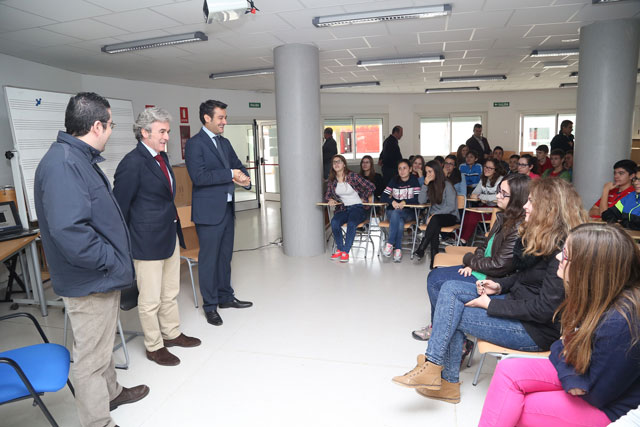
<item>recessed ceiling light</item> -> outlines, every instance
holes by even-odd
[[[568,63],[564,62],[546,62],[544,63],[543,64],[543,68],[547,69],[556,68],[566,68],[570,65]]]
[[[274,73],[274,68],[264,69],[247,70],[230,72],[218,73],[213,73],[209,75],[209,79],[220,79],[225,78],[240,77],[260,75],[268,75]]]
[[[320,89],[345,88],[346,87],[357,87],[376,86],[380,86],[380,82],[378,81],[370,81],[368,82],[359,82],[347,83],[325,84],[320,86]]]
[[[426,18],[449,15],[451,12],[451,5],[447,4],[436,5],[404,8],[351,13],[314,17],[312,21],[313,25],[317,27],[326,27],[353,24],[378,22],[408,19]]]
[[[578,83],[562,83],[558,86],[561,88],[570,88],[577,87],[578,85]]]
[[[453,77],[446,77],[440,78],[440,83],[453,82],[465,82],[482,81],[505,80],[508,78],[504,75],[487,75],[483,76],[475,76]]]
[[[445,57],[442,55],[437,55],[433,56],[416,57],[394,58],[379,59],[369,60],[360,60],[357,62],[357,66],[364,67],[374,66],[391,65],[416,64],[414,63],[428,63],[441,62],[445,60]]]
[[[208,40],[208,36],[202,32],[198,31],[197,32],[173,35],[151,38],[127,42],[106,45],[101,48],[101,51],[111,54],[133,51],[138,50],[158,47],[193,42],[204,41]]]
[[[579,49],[554,49],[552,50],[533,50],[530,56],[535,58],[536,57],[543,57],[560,56],[579,55]]]
[[[474,87],[462,87],[440,88],[431,88],[425,89],[425,93],[434,93],[455,92],[461,92],[478,91],[481,89],[480,88],[476,86]]]
[[[575,38],[573,39],[565,39],[561,40],[561,42],[566,43],[574,42],[578,42],[579,40],[579,38]]]

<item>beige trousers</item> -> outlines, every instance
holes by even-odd
[[[180,322],[177,298],[180,286],[180,250],[178,238],[176,238],[176,245],[172,256],[163,260],[134,260],[134,264],[139,292],[138,303],[138,310],[144,337],[144,345],[148,351],[156,351],[164,346],[163,339],[176,339],[180,334],[179,326]]]
[[[117,383],[113,353],[113,349],[119,311],[120,291],[105,293],[97,293],[82,297],[62,297],[70,320],[74,337],[73,350],[74,362],[72,366],[73,384],[76,392],[75,399],[80,422],[83,427],[111,427],[116,426],[110,415],[109,402],[118,396],[122,390],[122,386]]]

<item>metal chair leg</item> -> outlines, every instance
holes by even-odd
[[[483,366],[484,360],[485,362],[486,353],[483,353],[478,367],[472,384],[475,386],[477,385],[480,373]]]
[[[194,302],[195,308],[198,308],[198,301],[196,292],[195,288],[195,284],[193,275],[192,266],[191,260],[187,258],[186,260],[188,265],[189,271],[192,287],[194,298]]]
[[[467,362],[467,367],[471,367],[472,361],[472,359],[475,353],[477,346],[477,338],[475,338],[474,341],[474,345],[472,349]]]

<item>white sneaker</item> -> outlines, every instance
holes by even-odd
[[[402,258],[402,250],[400,249],[396,249],[394,252],[393,261],[396,262],[401,262]]]
[[[392,253],[393,249],[393,246],[389,243],[387,243],[383,249],[383,251],[382,252],[385,257],[390,257]]]

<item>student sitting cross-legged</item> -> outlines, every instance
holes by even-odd
[[[524,220],[525,215],[524,206],[528,201],[530,177],[519,174],[509,176],[500,183],[497,199],[497,207],[503,211],[497,214],[496,220],[485,242],[474,251],[464,255],[462,265],[447,267],[439,267],[431,271],[427,278],[427,289],[430,303],[431,323],[427,326],[412,332],[412,336],[418,340],[427,341],[431,334],[434,313],[440,290],[443,284],[450,280],[464,281],[474,284],[478,280],[483,280],[487,278],[499,278],[507,276],[523,266],[519,260],[522,250],[518,228]]]
[[[333,236],[337,249],[335,253],[331,255],[331,260],[349,261],[349,253],[355,237],[357,226],[367,218],[369,206],[363,206],[362,202],[367,202],[375,189],[375,185],[365,178],[347,169],[346,159],[339,154],[332,157],[332,168],[329,174],[325,199],[330,206],[335,206],[335,212],[331,222]],[[342,226],[347,223],[347,230],[343,239]]]
[[[556,274],[559,263],[555,256],[560,253],[569,230],[588,220],[580,198],[571,184],[555,179],[544,179],[531,182],[529,199],[525,207],[525,221],[520,228],[524,248],[523,256],[534,258],[526,268],[511,276],[494,280],[478,280],[475,284],[462,281],[448,281],[443,284],[439,294],[433,319],[433,328],[426,353],[419,355],[416,367],[404,375],[392,378],[394,383],[417,390],[422,396],[452,403],[460,402],[460,389],[459,374],[463,342],[467,333],[500,346],[522,351],[547,351],[552,343],[560,337],[560,327],[553,315],[564,299],[564,285]]]
[[[414,254],[419,260],[424,257],[426,248],[431,245],[431,268],[433,268],[433,261],[439,249],[439,235],[442,227],[450,226],[456,224],[459,220],[459,214],[457,206],[457,196],[453,185],[446,179],[442,169],[437,161],[431,161],[426,164],[425,180],[420,192],[419,199],[420,203],[431,203],[427,225],[424,236]]]
[[[387,242],[382,251],[384,256],[389,257],[393,253],[394,262],[400,262],[402,257],[402,239],[404,228],[404,223],[411,220],[414,216],[414,210],[404,207],[408,204],[417,204],[420,190],[417,177],[411,174],[408,160],[404,159],[398,163],[398,175],[391,180],[382,195],[381,201],[387,203],[386,213],[389,221],[389,236]]]
[[[555,313],[561,325],[562,337],[551,345],[550,359],[509,359],[499,363],[488,391],[479,425],[483,427],[494,426],[544,426],[548,427],[585,426],[606,426],[638,406],[640,401],[640,250],[631,237],[618,226],[590,223],[576,227],[569,235],[562,251],[556,256],[559,262],[557,274],[564,282],[566,298]]]

